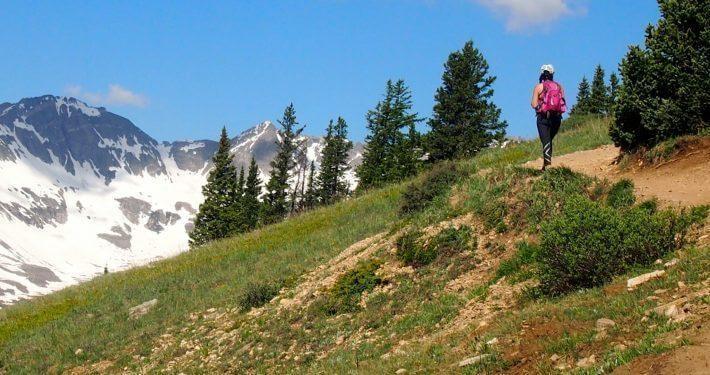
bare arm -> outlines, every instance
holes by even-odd
[[[533,109],[537,109],[539,102],[539,98],[541,91],[542,93],[543,85],[541,84],[537,84],[539,85],[536,85],[533,91],[531,102],[531,105]]]

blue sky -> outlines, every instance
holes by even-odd
[[[0,65],[0,103],[43,94],[74,95],[124,116],[158,140],[216,138],[222,125],[226,125],[232,136],[261,121],[278,119],[287,103],[294,102],[298,116],[309,134],[321,134],[329,119],[342,115],[349,123],[352,138],[362,140],[366,135],[364,115],[381,97],[386,79],[404,78],[412,90],[416,112],[429,117],[446,57],[471,38],[487,59],[497,78],[494,100],[509,123],[508,134],[531,137],[536,133],[528,100],[541,63],[553,63],[557,70],[556,78],[567,87],[572,100],[582,75],[590,76],[597,62],[608,70],[615,70],[628,45],[642,43],[645,26],[656,22],[660,14],[654,0],[297,0],[267,1],[17,1],[3,2]]]

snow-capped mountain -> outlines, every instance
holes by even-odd
[[[93,108],[74,98],[47,96],[0,104],[0,286],[0,304],[58,289],[95,276],[105,270],[115,271],[179,253],[187,249],[188,233],[196,209],[202,201],[201,187],[205,181],[218,143],[212,140],[168,142],[159,143],[126,119],[101,108]],[[277,128],[267,121],[240,134],[231,141],[236,166],[247,166],[252,156],[256,159],[263,180],[268,179],[269,163],[276,152]],[[302,162],[319,161],[322,138],[303,136],[306,156]],[[349,162],[353,168],[360,162],[362,145],[356,143]],[[352,170],[347,179],[354,186],[356,181]]]

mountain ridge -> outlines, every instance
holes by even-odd
[[[0,303],[10,303],[28,296],[46,293],[100,274],[105,268],[114,271],[173,255],[185,250],[194,215],[202,200],[201,187],[212,164],[211,160],[218,143],[211,140],[158,142],[127,119],[101,108],[92,107],[74,98],[45,95],[0,105],[0,169],[6,177],[0,186]],[[235,166],[247,166],[252,156],[256,158],[262,181],[268,180],[269,163],[276,151],[277,129],[271,121],[265,121],[231,138]],[[322,138],[303,135],[306,162],[314,161],[318,165]],[[357,144],[352,154],[351,165],[356,167],[362,146]],[[356,184],[355,173],[351,170],[347,177],[352,187]],[[295,180],[304,168],[293,170]]]

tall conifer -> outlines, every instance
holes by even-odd
[[[414,125],[422,120],[415,113],[411,113],[412,104],[410,92],[402,79],[395,82],[389,80],[386,85],[386,91],[384,99],[377,104],[374,110],[369,110],[366,118],[368,131],[362,164],[358,167],[357,174],[360,179],[359,188],[366,188],[380,186],[386,183],[401,180],[416,173],[421,147],[415,144],[419,137]]]
[[[260,203],[258,198],[261,193],[261,184],[262,182],[259,176],[259,170],[254,158],[252,157],[248,171],[248,174],[245,183],[244,194],[241,200],[242,209],[243,227],[246,232],[257,227],[259,219]]]
[[[239,230],[239,215],[236,210],[238,200],[237,191],[237,176],[236,169],[233,164],[233,157],[230,152],[230,142],[225,127],[221,133],[218,150],[213,158],[213,166],[208,175],[207,182],[202,188],[204,199],[195,218],[194,228],[190,235],[190,246],[195,247],[216,239],[223,238]]]
[[[277,154],[270,164],[271,168],[270,179],[266,186],[267,190],[264,201],[263,220],[266,224],[277,222],[284,218],[289,212],[288,196],[290,171],[294,166],[294,153],[298,147],[296,141],[304,127],[298,128],[299,123],[297,122],[295,109],[292,103],[285,109],[283,117],[279,122],[282,128],[278,131],[280,140],[276,141],[278,148]]]
[[[324,139],[325,144],[321,156],[321,161],[320,172],[318,175],[317,192],[321,202],[325,204],[329,204],[341,198],[347,196],[349,188],[347,183],[344,179],[344,174],[348,167],[347,160],[349,151],[352,149],[352,144],[347,138],[347,124],[343,118],[339,117],[335,123],[331,120],[327,129],[326,135]]]
[[[590,88],[589,83],[586,77],[583,77],[578,87],[578,91],[576,99],[576,105],[572,108],[571,113],[572,114],[582,115],[590,113]]]
[[[591,93],[589,99],[589,112],[593,114],[603,115],[608,113],[609,105],[608,89],[605,83],[605,73],[601,65],[597,65],[592,82]]]
[[[501,140],[505,135],[506,122],[500,120],[501,111],[491,100],[493,93],[492,86],[497,77],[489,74],[489,65],[480,51],[474,47],[472,41],[468,41],[461,50],[450,54],[444,66],[444,72],[442,76],[442,86],[438,88],[435,97],[436,104],[433,109],[433,115],[429,122],[431,130],[427,135],[426,149],[429,153],[429,160],[434,161],[472,156],[495,140]]]

